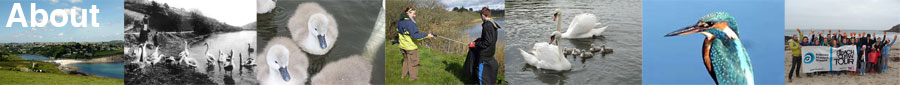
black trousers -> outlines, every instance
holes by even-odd
[[[800,69],[801,61],[801,57],[799,56],[793,56],[792,58],[792,62],[791,67],[789,71],[789,79],[792,79],[793,74],[795,74],[795,71],[797,76],[800,76],[800,72],[798,72],[802,69]]]

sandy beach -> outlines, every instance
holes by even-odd
[[[77,71],[77,67],[72,66],[68,66],[71,64],[82,63],[104,63],[119,62],[123,62],[124,60],[124,55],[113,55],[115,56],[101,57],[103,58],[85,59],[63,59],[51,60],[47,60],[45,61],[59,64],[59,69],[67,72],[72,71]]]
[[[795,75],[792,82],[788,82],[788,72],[789,72],[792,59],[790,53],[792,52],[788,49],[785,50],[784,65],[784,71],[786,75],[784,77],[786,85],[848,85],[860,84],[865,85],[895,85],[900,84],[900,68],[897,67],[900,66],[900,62],[888,60],[889,67],[888,67],[886,72],[880,73],[870,73],[863,76],[851,75],[834,75],[830,74],[820,75],[811,75],[811,76],[801,73],[802,78],[799,78]],[[891,57],[898,57],[900,54],[900,47],[897,43],[891,47]]]

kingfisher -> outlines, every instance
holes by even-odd
[[[666,34],[665,37],[669,37],[697,33],[701,34],[705,36],[702,47],[702,58],[705,66],[710,76],[711,76],[715,83],[720,84],[733,85],[731,84],[754,85],[754,80],[752,67],[748,52],[745,49],[739,37],[738,25],[732,16],[725,12],[713,12],[701,17],[697,23]]]

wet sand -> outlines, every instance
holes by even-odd
[[[900,69],[896,66],[900,66],[900,62],[896,62],[889,60],[887,62],[889,65],[886,72],[880,73],[870,73],[862,76],[852,75],[834,75],[829,73],[822,75],[815,75],[809,76],[803,73],[801,73],[802,78],[799,78],[795,75],[792,82],[788,82],[788,75],[784,75],[785,83],[787,85],[820,85],[824,84],[833,85],[851,85],[855,84],[870,85],[868,84],[877,85],[895,85],[900,84]],[[789,70],[790,70],[791,60],[790,50],[786,48],[785,53],[784,61],[785,65],[784,74],[788,74]],[[900,54],[900,46],[896,44],[891,47],[891,57],[898,57]]]

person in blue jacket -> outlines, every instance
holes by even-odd
[[[417,68],[419,64],[419,59],[417,51],[418,45],[417,46],[418,41],[427,38],[432,38],[434,35],[427,33],[420,32],[414,19],[416,11],[413,7],[407,6],[400,18],[399,22],[397,22],[398,36],[399,45],[398,47],[402,49],[403,59],[402,71],[401,78],[405,77],[408,73],[409,77],[409,81],[413,81],[419,78],[417,76],[418,71]]]

